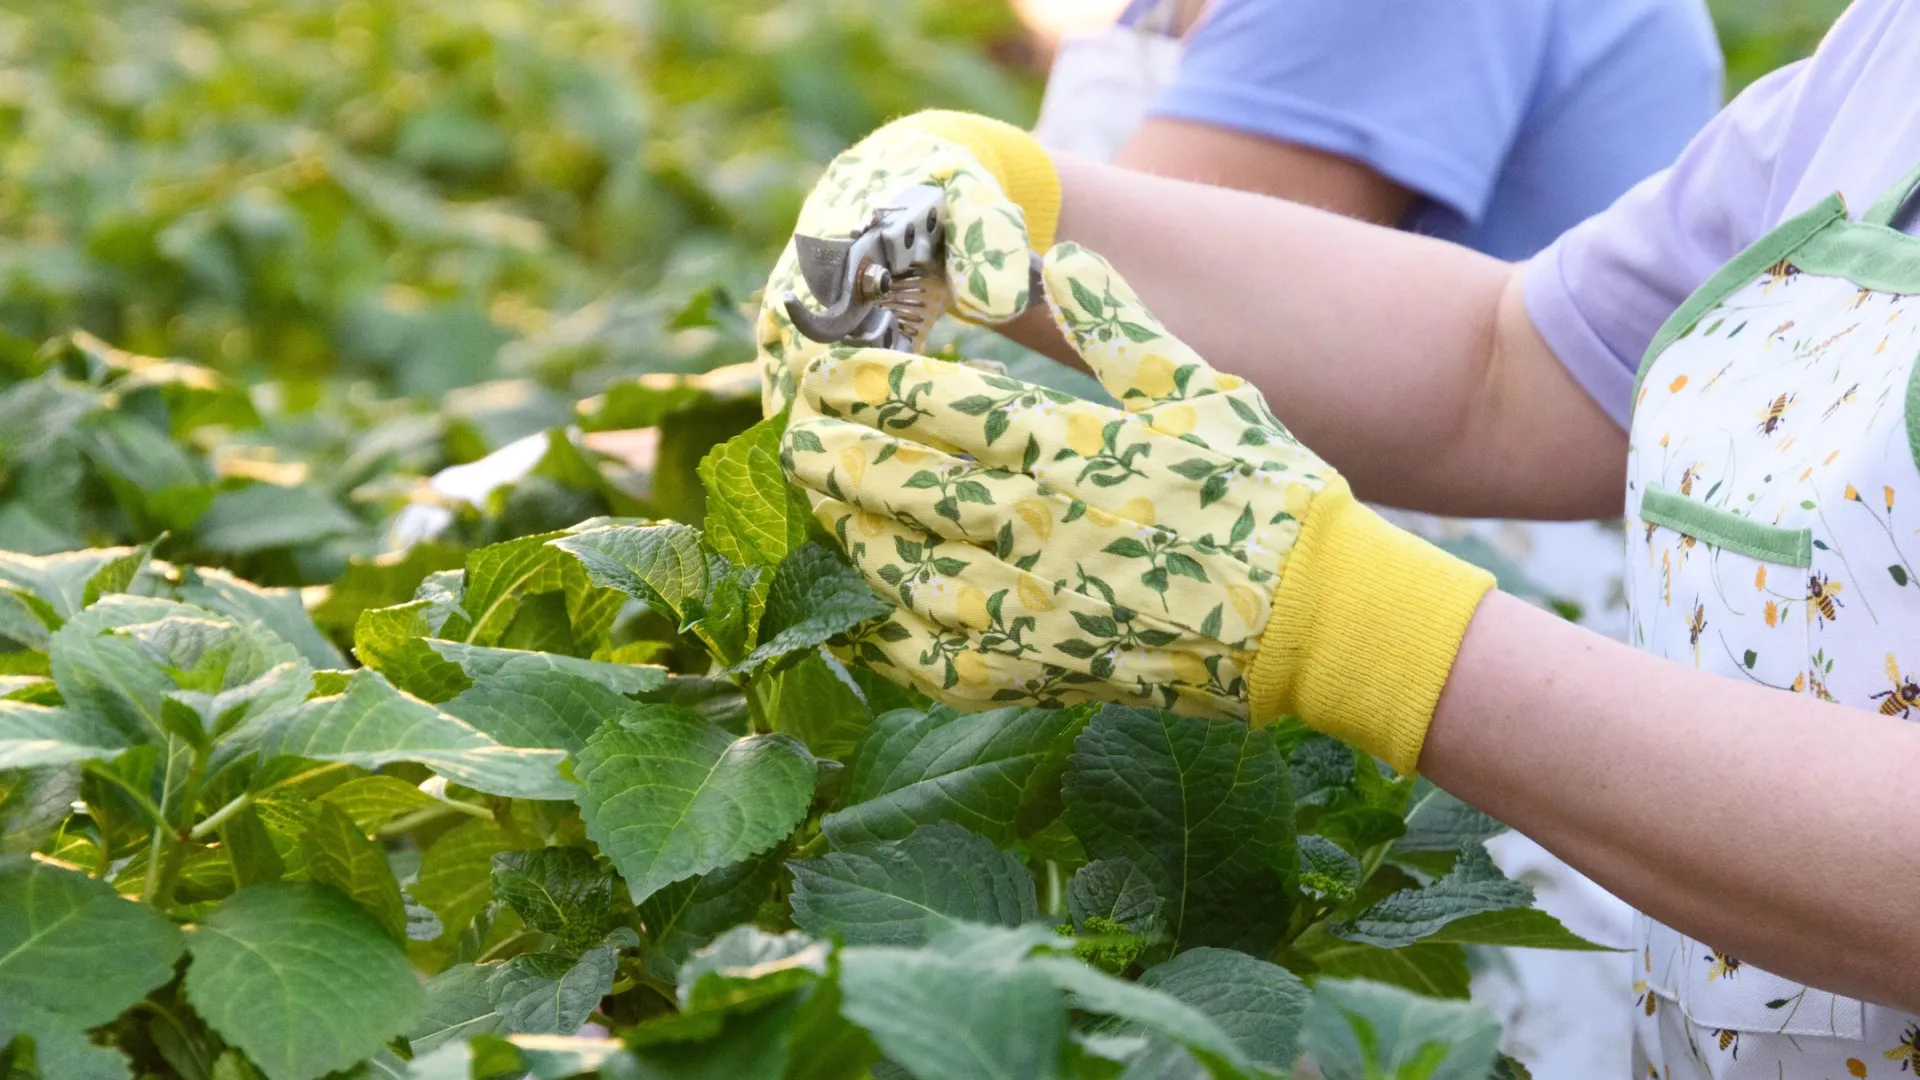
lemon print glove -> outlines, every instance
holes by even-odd
[[[838,350],[812,360],[803,375],[785,445],[788,467],[860,570],[898,609],[854,644],[862,659],[939,699],[973,708],[1004,702],[1120,701],[1265,722],[1290,712],[1410,773],[1467,623],[1493,578],[1390,525],[1355,500],[1342,477],[1286,431],[1251,385],[1215,370],[1163,328],[1103,259],[1074,245],[1060,245],[1044,261],[1049,304],[1065,336],[1124,408],[1115,409],[962,365],[885,350]]]
[[[945,194],[948,278],[953,287],[953,309],[976,322],[1001,323],[1022,313],[1029,300],[1030,247],[1041,250],[1051,244],[1059,206],[1059,182],[1046,151],[1024,131],[1000,121],[960,112],[928,111],[902,118],[880,129],[834,159],[805,202],[795,232],[823,238],[843,237],[864,226],[881,202],[912,184],[938,184]],[[793,374],[828,348],[797,333],[781,302],[789,291],[810,298],[794,243],[790,243],[778,261],[764,293],[755,331],[764,378],[763,405],[768,416],[785,408],[793,395]]]

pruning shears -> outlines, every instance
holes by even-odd
[[[794,241],[800,272],[821,308],[811,307],[794,292],[785,293],[784,306],[798,332],[820,344],[862,346],[923,353],[929,331],[945,309],[951,294],[946,271],[944,193],[938,185],[920,184],[906,187],[881,203],[861,228],[843,239],[796,235]],[[1030,297],[1041,297],[1040,258],[1031,255],[1034,281]]]

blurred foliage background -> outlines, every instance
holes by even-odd
[[[702,373],[752,358],[743,308],[787,234],[803,193],[830,155],[889,117],[936,103],[1030,122],[1044,75],[1045,48],[999,0],[13,0],[0,7],[0,549],[42,552],[171,536],[169,556],[225,564],[271,584],[322,585],[394,544],[396,518],[408,504],[439,499],[456,521],[444,539],[484,541],[609,513],[699,518],[694,462],[756,411],[735,380],[700,383]],[[1812,49],[1840,0],[1713,0],[1735,87]],[[523,483],[462,498],[427,488],[428,476],[545,432],[551,445]],[[623,428],[655,432],[609,457],[580,433]]]
[[[1709,0],[1727,59],[1729,91],[1736,92],[1766,72],[1810,54],[1830,25],[1847,6],[1847,0]]]

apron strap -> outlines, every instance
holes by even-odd
[[[1920,168],[1916,168],[1877,199],[1870,207],[1862,219],[1862,223],[1878,225],[1904,232],[1920,218]]]

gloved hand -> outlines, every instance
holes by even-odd
[[[864,226],[881,201],[914,184],[938,184],[944,190],[947,216],[947,266],[956,312],[974,321],[998,324],[1021,314],[1029,300],[1029,247],[1042,250],[1051,244],[1059,206],[1059,183],[1048,155],[1030,135],[1003,122],[960,112],[926,111],[889,123],[834,159],[804,204],[795,232],[822,238],[843,237]],[[793,397],[793,374],[828,349],[797,333],[782,303],[788,291],[810,297],[792,242],[779,258],[764,294],[755,332],[764,379],[763,403],[767,416],[781,411]]]
[[[1265,723],[1285,713],[1348,739],[1410,773],[1467,623],[1493,577],[1390,525],[1354,499],[1340,475],[1287,433],[1254,387],[1209,365],[1165,330],[1103,259],[1070,243],[1048,252],[1044,275],[1055,321],[1125,412],[953,363],[882,350],[838,350],[809,362],[784,444],[789,468],[858,567],[899,610],[856,644],[861,659],[941,700],[974,707],[1006,702],[1122,701]]]

